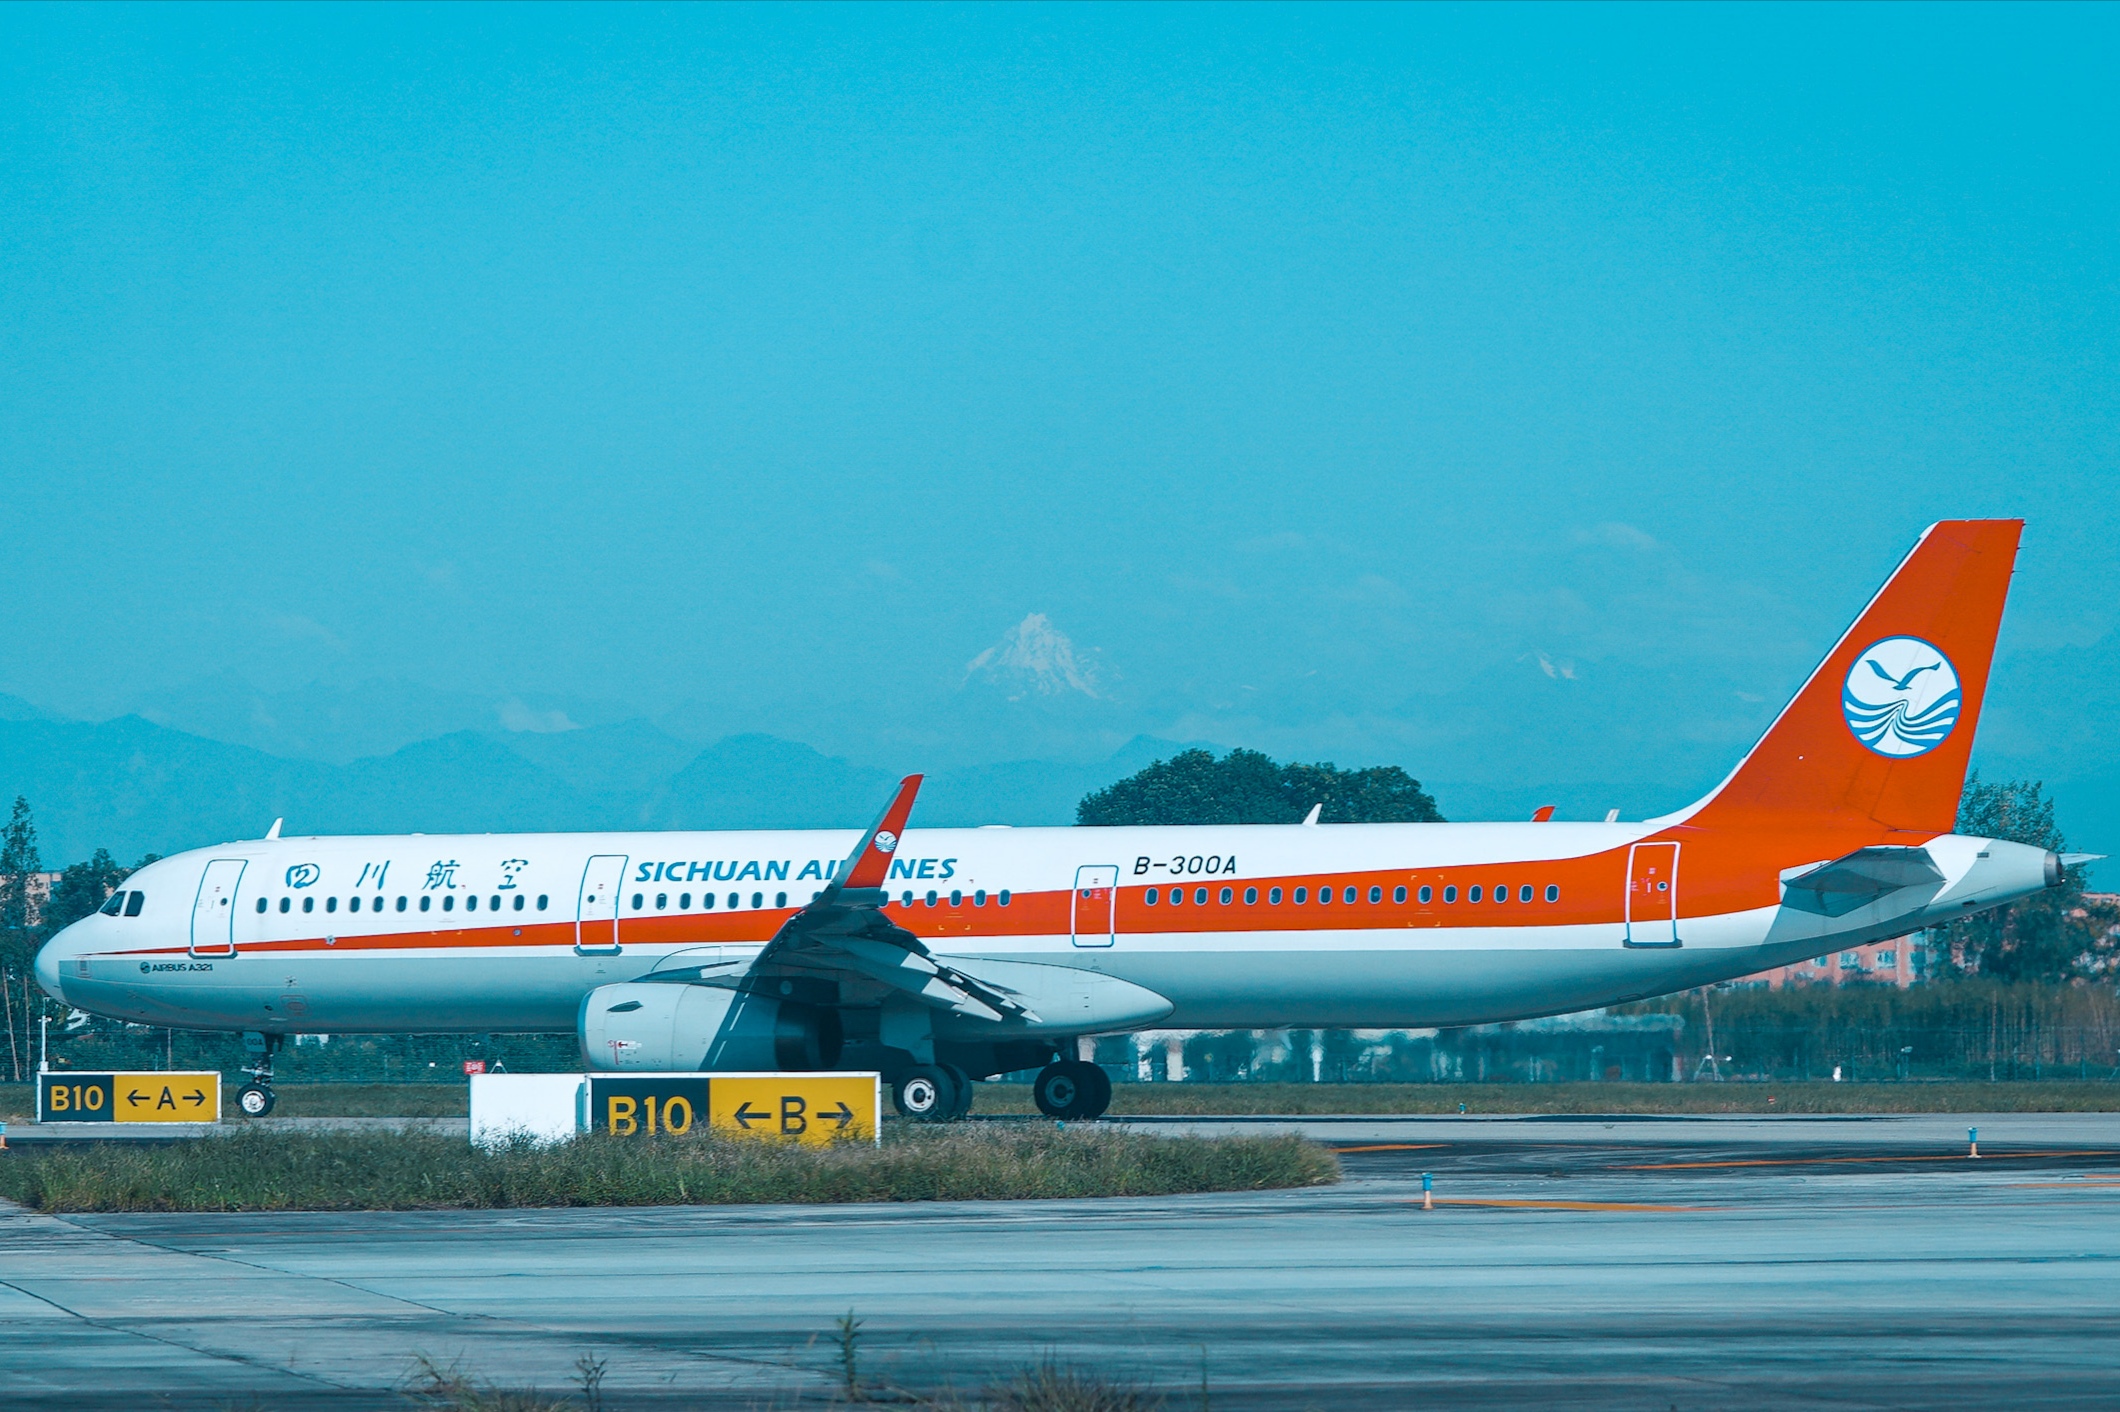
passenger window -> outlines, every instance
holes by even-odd
[[[980,889],[974,891],[973,900],[975,907],[982,907],[986,905],[987,895],[984,889]]]
[[[1183,888],[1173,887],[1170,891],[1170,905],[1175,906],[1183,905],[1185,899],[1185,892]]]
[[[1308,889],[1304,887],[1297,887],[1293,893],[1293,902],[1297,905],[1305,904],[1308,900]]]
[[[338,899],[334,896],[326,899],[325,911],[328,913],[335,913],[338,908]]]
[[[1533,900],[1533,887],[1529,885],[1522,885],[1519,889],[1518,901],[1524,903],[1528,903]]]
[[[1406,903],[1407,897],[1407,888],[1402,885],[1395,888],[1394,893],[1394,902],[1400,904]]]
[[[1233,889],[1226,887],[1220,889],[1218,900],[1223,905],[1229,905],[1233,899]]]
[[[655,906],[656,910],[666,910],[668,903],[668,895],[665,893],[657,893],[655,900]]]
[[[787,894],[784,892],[779,892],[775,894],[776,899],[774,904],[776,908],[783,908],[787,906]]]
[[[1009,890],[1003,889],[998,894],[997,899],[1000,905],[1004,907],[1010,905],[1011,899],[1011,894]]]
[[[755,892],[751,896],[751,907],[755,910],[764,908],[763,894]]]
[[[1483,891],[1479,885],[1474,885],[1467,890],[1467,900],[1471,903],[1478,903],[1482,901]]]
[[[914,902],[914,894],[909,890],[902,894],[901,904],[906,907],[911,907]]]
[[[122,895],[117,895],[100,910],[108,913],[115,914],[118,908],[118,904],[124,900]],[[260,897],[257,901],[255,910],[262,915],[269,908],[267,899]]]
[[[547,910],[548,902],[548,895],[540,894],[537,899],[536,908],[541,911]]]
[[[431,910],[433,899],[431,895],[422,895],[419,899],[419,910],[424,912]]]
[[[1382,898],[1382,887],[1372,885],[1369,890],[1369,902],[1373,904],[1380,903]],[[1403,900],[1403,889],[1400,889],[1400,900]]]
[[[937,905],[938,899],[938,892],[931,890],[925,894],[924,901],[924,905],[931,908]]]
[[[740,894],[734,893],[728,894],[727,903],[728,909],[735,910],[739,908],[741,904]],[[910,896],[908,896],[908,904],[910,901]]]
[[[489,910],[496,911],[501,910],[501,899],[496,895],[489,898],[488,906]]]
[[[1283,899],[1283,890],[1279,887],[1274,887],[1269,890],[1269,905],[1278,905],[1282,903]]]
[[[962,906],[962,892],[954,890],[949,895],[951,907],[957,908]]]
[[[517,893],[514,898],[513,908],[518,911],[525,910],[525,906],[526,900],[523,894]]]
[[[355,895],[348,898],[348,910],[351,912],[359,912],[361,909],[362,899],[359,895]]]
[[[395,910],[399,912],[403,912],[407,910],[408,900],[406,896],[401,895],[396,899]]]
[[[1358,890],[1354,887],[1350,886],[1344,889],[1343,901],[1350,904],[1356,902],[1358,897]]]
[[[1317,893],[1317,900],[1319,905],[1330,905],[1334,899],[1334,893],[1332,887],[1321,887]]]
[[[1458,896],[1458,888],[1454,885],[1447,885],[1443,892],[1443,899],[1446,904],[1454,903]]]
[[[1557,902],[1559,895],[1559,890],[1557,885],[1549,885],[1545,888],[1545,900],[1549,903]]]
[[[456,900],[452,894],[445,894],[443,898],[442,906],[445,913],[454,910]],[[639,904],[639,900],[636,894],[635,904],[637,908]]]
[[[1258,890],[1254,887],[1248,887],[1245,892],[1245,902],[1247,906],[1256,904],[1258,899]]]
[[[312,913],[315,908],[315,900],[314,896],[308,896],[303,899],[302,909],[304,913]]]
[[[1194,890],[1193,901],[1195,905],[1205,905],[1208,897],[1208,890],[1204,887],[1199,887]]]
[[[1494,901],[1498,904],[1509,902],[1509,885],[1500,885],[1494,888]]]
[[[465,900],[465,907],[467,911],[474,911],[478,910],[478,898],[474,895],[468,895]]]
[[[681,910],[689,910],[693,896],[688,892],[680,895],[678,905]]]
[[[1431,886],[1424,885],[1418,889],[1418,901],[1424,905],[1431,904],[1433,897],[1433,890]]]
[[[640,893],[632,894],[631,903],[632,910],[638,911],[643,909],[644,903],[644,895]]]
[[[701,896],[701,905],[706,910],[712,910],[716,907],[717,895],[712,893],[703,893]]]

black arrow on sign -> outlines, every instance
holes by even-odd
[[[742,1129],[747,1130],[751,1123],[772,1116],[766,1112],[754,1112],[746,1100],[732,1115]]]
[[[836,1111],[826,1111],[821,1116],[832,1118],[841,1130],[855,1118],[856,1114],[842,1099],[837,1106]]]
[[[186,1096],[187,1100],[196,1105],[204,1104],[205,1098],[203,1091],[195,1091],[193,1094]]]
[[[128,1093],[127,1097],[129,1103],[136,1105],[140,1104],[145,1101],[145,1096],[135,1090]]]

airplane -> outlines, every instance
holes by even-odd
[[[1105,1071],[1077,1057],[1082,1038],[1145,1028],[1424,1027],[1507,1021],[1642,1000],[1943,923],[2056,886],[2080,856],[1952,832],[2022,526],[2016,519],[1933,524],[1743,760],[1703,799],[1670,815],[1630,822],[1415,823],[1175,827],[910,829],[920,775],[907,776],[868,830],[280,838],[279,834],[174,855],[133,874],[99,912],[64,929],[36,958],[40,986],[63,1005],[146,1025],[243,1032],[253,1060],[238,1106],[252,1116],[272,1111],[272,1058],[288,1033],[574,1032],[591,1071],[878,1069],[905,1117],[936,1122],[964,1117],[977,1079],[1034,1068],[1036,1104],[1054,1118],[1098,1117],[1111,1099]]]

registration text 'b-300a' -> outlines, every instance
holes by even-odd
[[[1110,1096],[1103,1071],[1073,1058],[1078,1037],[1147,1027],[1454,1026],[1556,1013],[1668,993],[1959,917],[2056,885],[2068,860],[2036,847],[1951,833],[2021,529],[2020,521],[1951,521],[1932,526],[1742,762],[1702,801],[1648,821],[1130,828],[908,829],[921,777],[908,777],[868,830],[278,838],[200,849],[154,863],[42,950],[36,973],[50,995],[91,1012],[154,1025],[246,1031],[260,1059],[242,1105],[269,1111],[271,1053],[289,1032],[577,1032],[586,1064],[599,1071],[879,1069],[910,1116],[961,1117],[973,1078],[1039,1066],[1037,1101],[1057,1116],[1099,1114]]]

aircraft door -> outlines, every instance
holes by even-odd
[[[237,885],[247,864],[242,860],[216,859],[209,862],[202,877],[191,921],[190,954],[200,957],[226,957],[234,955],[233,926]]]
[[[586,863],[578,897],[576,951],[582,954],[613,954],[619,951],[618,929],[620,897],[627,857],[623,855],[595,855]]]
[[[1630,851],[1626,900],[1626,946],[1634,948],[1674,948],[1682,945],[1677,928],[1678,902],[1677,875],[1680,844],[1669,842],[1635,844]]]
[[[1071,928],[1073,944],[1078,947],[1108,947],[1114,943],[1116,903],[1120,870],[1116,865],[1087,865],[1078,867],[1071,902]]]

